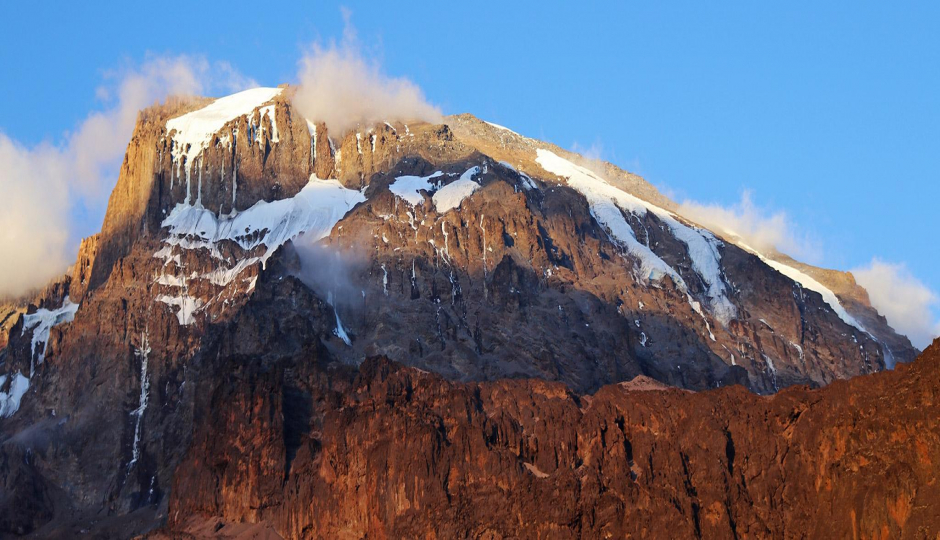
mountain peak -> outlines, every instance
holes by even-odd
[[[143,507],[167,509],[169,491],[187,512],[200,489],[175,470],[204,474],[189,449],[221,455],[203,419],[238,428],[218,436],[230,448],[261,448],[251,462],[276,462],[294,483],[319,447],[308,441],[315,408],[375,383],[365,380],[388,375],[375,398],[409,405],[412,390],[457,392],[499,399],[498,392],[552,394],[561,402],[602,403],[608,394],[666,386],[695,391],[739,384],[764,395],[795,385],[820,386],[913,359],[915,350],[874,311],[849,275],[810,267],[776,253],[763,253],[681,216],[679,207],[639,176],[464,114],[446,117],[441,124],[392,120],[337,133],[293,107],[291,87],[255,89],[223,98],[173,100],[140,113],[100,233],[84,241],[74,269],[45,295],[43,307],[14,305],[0,309],[0,401],[2,430],[19,434],[34,425],[54,425],[56,451],[40,463],[21,457],[19,447],[0,447],[10,461],[35,467],[16,470],[42,494],[51,485],[82,515],[107,505],[122,516]],[[0,505],[0,515],[16,515],[24,531],[66,518],[44,495],[21,495],[33,501],[27,514]],[[283,446],[256,445],[262,418],[282,418]],[[551,478],[557,468],[543,459],[521,467],[538,480]],[[375,356],[370,368],[356,380],[357,365]],[[72,470],[106,462],[92,476]],[[106,434],[89,443],[89,432]],[[541,382],[498,382],[523,378]]]

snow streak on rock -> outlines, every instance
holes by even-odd
[[[685,244],[694,269],[707,287],[708,306],[715,318],[725,325],[736,316],[736,309],[726,295],[726,286],[721,275],[719,247],[722,243],[710,232],[682,222],[674,214],[615,187],[593,172],[575,164],[547,150],[538,149],[536,161],[547,171],[567,179],[569,186],[584,195],[591,207],[592,214],[617,242],[639,261],[643,277],[651,281],[656,281],[669,274],[682,290],[688,289],[680,275],[646,245],[639,242],[632,228],[625,217],[625,213],[641,218],[649,211],[668,226],[674,237]]]
[[[42,308],[31,314],[24,315],[21,336],[31,331],[30,371],[28,377],[20,372],[11,372],[0,376],[0,417],[8,417],[13,415],[19,408],[22,399],[30,385],[30,380],[34,376],[36,367],[44,361],[51,328],[57,325],[72,321],[79,306],[66,297],[61,307],[54,310]]]
[[[51,328],[59,324],[72,321],[79,306],[66,297],[61,307],[55,310],[39,309],[33,314],[24,315],[23,336],[28,331],[32,330],[31,353],[31,365],[30,378],[35,370],[35,366],[43,362]],[[42,343],[42,350],[37,353],[37,348]]]
[[[793,280],[805,288],[819,293],[823,299],[844,322],[862,331],[867,333],[864,327],[853,317],[846,311],[834,293],[816,280],[804,273],[792,267],[764,257],[759,255],[764,262],[779,272]]]
[[[203,300],[191,296],[183,292],[175,296],[163,295],[156,296],[156,301],[163,303],[169,306],[174,306],[179,308],[176,314],[180,325],[189,325],[195,323],[195,315],[204,305]]]
[[[135,429],[132,450],[132,458],[127,467],[129,471],[138,460],[140,455],[141,426],[143,416],[149,400],[149,386],[148,363],[151,350],[149,343],[149,332],[143,332],[141,339],[141,346],[135,351],[135,355],[141,360],[141,370],[140,381],[141,389],[138,408],[131,412],[131,415],[135,416]]]
[[[336,327],[334,331],[335,335],[341,339],[347,346],[351,346],[351,341],[340,319],[338,310],[333,300],[333,296],[332,292],[329,292],[327,298],[327,302],[333,309],[336,321]]]

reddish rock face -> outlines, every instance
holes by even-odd
[[[287,538],[607,538],[792,538],[933,538],[940,530],[938,475],[940,471],[940,431],[937,398],[940,387],[940,346],[939,342],[914,363],[893,371],[836,383],[822,390],[789,389],[767,399],[737,387],[698,393],[652,385],[608,385],[592,396],[576,396],[560,384],[527,379],[462,385],[378,358],[367,360],[356,373],[315,369],[316,356],[264,370],[233,361],[197,413],[200,420],[191,448],[174,476],[165,535],[195,533],[207,522],[255,524]]]
[[[831,518],[807,500],[823,505],[894,487],[888,482],[838,487],[847,440],[821,438],[858,411],[838,398],[850,388],[875,400],[876,391],[930,392],[931,385],[910,379],[924,365],[815,392],[788,390],[771,399],[756,397],[795,385],[819,386],[884,369],[887,356],[910,361],[916,351],[873,310],[850,276],[799,266],[833,289],[868,332],[847,324],[820,295],[799,285],[734,243],[717,240],[721,279],[737,315],[723,324],[710,311],[707,284],[694,265],[692,251],[657,214],[620,211],[631,231],[675,273],[653,281],[640,274],[641,263],[599,222],[586,197],[536,162],[538,148],[576,159],[562,150],[462,115],[437,125],[392,122],[338,135],[296,113],[287,88],[269,104],[228,121],[189,164],[166,121],[205,106],[208,100],[174,102],[142,112],[99,234],[85,240],[71,272],[36,295],[0,306],[0,392],[12,396],[14,376],[28,374],[28,387],[14,412],[0,416],[0,533],[72,537],[87,529],[106,537],[128,537],[167,523],[169,534],[280,534],[291,537],[514,536],[655,536],[663,530],[707,536],[790,534]],[[357,202],[328,225],[313,252],[310,239],[294,236],[271,255],[259,238],[300,222],[304,212],[254,230],[233,230],[235,217],[288,200],[324,179]],[[607,164],[601,172],[609,183],[669,211],[676,207],[642,179]],[[831,490],[784,468],[785,457],[815,453],[804,449],[829,448],[824,468],[797,471],[833,480]],[[466,173],[476,191],[444,212],[431,197]],[[401,176],[439,173],[410,203],[390,188]],[[167,218],[182,205],[198,216],[187,234],[172,235]],[[856,500],[856,530],[873,532],[882,515]],[[36,313],[50,317],[68,298],[80,305],[70,323],[66,312],[40,333]],[[899,436],[871,410],[873,440]],[[895,504],[894,513],[913,523],[919,507]],[[735,389],[699,394],[685,392],[738,384]],[[216,225],[228,231],[223,239],[206,240]],[[799,408],[819,422],[788,418]],[[779,448],[791,435],[796,443],[784,457]],[[884,407],[914,407],[917,396]],[[806,515],[780,508],[785,500]]]

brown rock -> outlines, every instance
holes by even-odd
[[[553,538],[798,537],[931,538],[940,532],[940,516],[935,511],[940,444],[936,396],[940,390],[940,341],[913,364],[888,372],[839,382],[821,390],[789,389],[771,398],[758,397],[738,387],[699,393],[670,389],[633,391],[614,385],[580,398],[558,384],[524,380],[464,385],[377,359],[367,361],[351,384],[347,375],[290,374],[286,369],[262,373],[247,366],[236,377],[217,386],[190,451],[175,476],[167,532],[194,533],[191,518],[261,525],[287,538],[430,537]]]

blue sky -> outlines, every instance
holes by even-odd
[[[745,2],[595,3],[421,2],[372,3],[344,1],[366,53],[381,60],[385,72],[413,80],[445,113],[470,112],[523,133],[568,147],[593,148],[604,158],[642,175],[677,199],[733,205],[747,189],[760,208],[786,212],[799,237],[809,237],[820,265],[844,269],[866,265],[874,257],[903,264],[934,291],[940,290],[940,249],[936,241],[940,180],[940,4],[927,2],[887,3],[865,2]],[[265,86],[297,81],[297,61],[311,42],[341,37],[343,26],[339,3],[282,1],[270,6],[257,2],[195,3],[180,6],[128,3],[16,3],[5,7],[0,55],[4,84],[0,85],[0,131],[24,145],[58,141],[103,103],[97,90],[117,68],[142,63],[148,55],[194,54],[227,62]],[[83,226],[84,235],[98,228],[101,216],[92,211]]]

